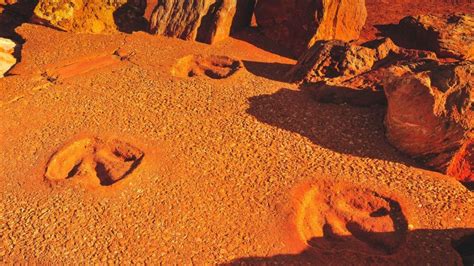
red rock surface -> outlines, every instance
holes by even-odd
[[[385,122],[387,139],[398,149],[422,161],[427,165],[443,173],[449,172],[459,174],[458,178],[463,181],[468,181],[470,174],[465,174],[463,170],[464,166],[459,166],[465,159],[468,163],[471,157],[469,151],[465,152],[471,145],[462,148],[465,143],[472,141],[473,137],[474,120],[473,101],[474,86],[472,77],[474,72],[474,65],[468,61],[463,62],[437,65],[428,64],[417,66],[418,69],[408,66],[400,66],[391,68],[383,83],[388,103],[388,107]],[[450,168],[459,169],[449,171]]]
[[[302,89],[311,91],[316,100],[323,102],[340,103],[348,103],[360,106],[366,106],[386,103],[382,82],[386,72],[387,67],[394,65],[401,65],[421,59],[436,59],[436,55],[431,52],[400,48],[393,43],[389,38],[382,38],[365,44],[361,46],[338,41],[318,42],[300,57],[297,64],[287,74],[289,80],[295,82],[304,82]]]
[[[149,23],[149,31],[154,34],[181,38],[187,40],[195,40],[207,43],[212,43],[217,42],[226,38],[230,35],[231,31],[249,25],[254,4],[254,0],[207,0],[203,1],[199,0],[173,0],[171,1],[148,1],[145,15]]]
[[[272,40],[277,42],[291,50],[294,54],[297,57],[319,40],[332,40],[334,39],[346,41],[354,40],[358,39],[360,31],[365,23],[367,12],[365,6],[365,0],[338,0],[334,1],[322,0],[313,1],[303,0],[261,0],[257,2],[255,10],[256,21],[263,34]]]
[[[463,182],[474,182],[474,139],[470,139],[464,144],[454,156],[447,170],[447,174],[455,177],[459,180]]]
[[[385,32],[387,28],[383,25],[398,24],[401,19],[409,15],[415,16],[428,14],[433,15],[443,15],[455,12],[474,13],[474,1],[470,0],[397,0],[393,1],[387,0],[366,0],[366,4],[368,15],[366,23],[363,28],[361,34],[361,43],[373,39],[377,36],[383,35],[386,36]]]
[[[457,13],[441,16],[428,15],[410,16],[403,18],[398,25],[398,38],[402,39],[405,44],[413,48],[428,50],[436,52],[439,57],[452,57],[462,59],[474,59],[474,15],[470,14]]]

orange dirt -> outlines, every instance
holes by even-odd
[[[22,48],[21,61],[14,70],[15,75],[0,80],[0,262],[5,263],[19,262],[69,264],[80,262],[103,263],[195,264],[214,263],[278,263],[419,265],[460,264],[461,260],[452,242],[474,232],[474,194],[451,177],[420,169],[418,164],[392,148],[384,138],[383,117],[384,107],[360,108],[350,106],[318,103],[294,85],[278,81],[295,61],[269,52],[280,50],[252,32],[246,32],[212,46],[140,33],[107,35],[73,34],[24,23],[17,31],[26,41]],[[243,67],[233,75],[222,75],[221,79],[187,75],[189,65],[185,64],[185,75],[169,75],[182,57],[207,58],[222,55],[242,61]],[[211,60],[203,65],[213,68],[223,66]],[[127,51],[124,61],[124,55],[114,55],[114,51]],[[49,79],[50,75],[68,82],[59,82]]]
[[[90,56],[85,58],[81,58],[68,62],[59,63],[48,67],[43,75],[50,81],[62,80],[97,70],[101,68],[109,67],[113,65],[118,64],[123,58],[118,55],[115,54],[111,55],[106,55]]]

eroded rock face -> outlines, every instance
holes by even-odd
[[[365,0],[267,0],[261,0],[256,3],[255,14],[258,25],[266,36],[271,39],[290,49],[294,52],[295,56],[300,55],[319,40],[334,40],[332,39],[347,41],[358,39],[360,31],[365,23],[367,12],[365,6]]]
[[[4,77],[5,73],[14,65],[16,64],[16,59],[13,55],[14,50],[16,46],[14,42],[9,39],[3,38],[0,37],[0,78]]]
[[[255,1],[253,0],[173,0],[167,1],[155,0],[148,2],[145,14],[145,16],[149,22],[149,31],[154,34],[180,38],[187,40],[194,40],[211,44],[226,38],[230,35],[231,31],[249,25],[251,18]]]
[[[470,14],[452,14],[441,17],[442,16],[429,15],[409,16],[402,19],[399,24],[399,30],[404,36],[408,44],[414,48],[434,51],[440,57],[452,57],[462,59],[474,59],[474,15]]]
[[[78,0],[67,1],[49,0],[40,0],[35,8],[34,13],[33,21],[67,31],[77,32],[100,33],[117,32],[117,25],[124,23],[123,19],[134,20],[131,16],[130,12],[124,12],[120,9],[135,7],[137,8],[137,18],[142,15],[139,10],[144,10],[145,6],[144,0],[136,0],[132,1],[122,0],[112,0],[108,1],[96,0],[90,0],[86,1]],[[124,18],[120,16],[121,14],[129,17]]]
[[[473,89],[473,82],[474,64],[468,61],[438,65],[428,69],[424,68],[415,69],[408,66],[397,66],[390,69],[384,80],[383,84],[387,98],[388,106],[385,122],[387,140],[399,150],[420,160],[433,169],[456,176],[460,181],[474,181],[472,174],[472,141],[474,137],[473,128],[474,124],[473,103],[474,96]]]
[[[384,38],[359,46],[340,41],[322,41],[317,43],[301,56],[297,63],[287,75],[288,80],[299,83],[303,83],[302,88],[311,91],[317,101],[341,104],[346,103],[361,106],[386,103],[383,87],[381,83],[387,67],[396,64],[401,64],[422,58],[429,59],[436,59],[436,55],[432,52],[404,49],[397,46],[388,38]]]
[[[317,82],[329,78],[334,78],[344,76],[353,76],[371,69],[376,60],[376,51],[367,47],[352,45],[342,41],[322,41],[317,43],[300,57],[297,64],[292,68],[288,74],[288,78],[293,82]]]

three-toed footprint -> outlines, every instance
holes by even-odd
[[[226,78],[234,74],[238,70],[242,67],[242,63],[240,61],[230,58],[226,56],[217,56],[213,55],[209,56],[189,55],[178,60],[176,64],[173,67],[171,72],[173,76],[185,78],[186,77],[203,76],[203,75],[213,79],[221,79]]]
[[[55,181],[69,179],[73,178],[77,181],[90,185],[99,186],[109,186],[124,178],[134,170],[140,163],[144,155],[143,151],[125,142],[116,139],[110,140],[106,140],[98,138],[82,138],[67,145],[55,153],[50,159],[46,169],[45,176],[47,180]]]
[[[385,193],[373,190],[366,187],[359,187],[346,184],[337,183],[312,186],[304,195],[296,217],[297,230],[299,235],[312,249],[321,250],[342,250],[374,254],[392,254],[405,241],[408,223],[399,202]]]

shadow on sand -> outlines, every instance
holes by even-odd
[[[294,66],[290,64],[274,63],[261,62],[251,61],[244,60],[243,63],[246,69],[253,74],[257,76],[263,77],[268,79],[283,82],[287,82],[286,74],[287,74],[289,70]]]
[[[147,31],[147,22],[144,17],[146,7],[147,3],[146,0],[129,0],[115,11],[113,15],[114,17],[114,21],[117,26],[118,30],[125,33],[131,33],[135,31]]]
[[[28,22],[32,15],[38,0],[30,0],[32,1],[25,0],[21,0],[14,4],[5,6],[3,12],[0,12],[0,37],[4,37],[13,40],[17,44],[14,50],[13,55],[17,60],[17,64],[21,62],[22,59],[21,54],[22,45],[26,42],[15,30],[24,23]],[[12,75],[7,72],[6,76]]]
[[[251,27],[250,28],[246,28],[231,35],[232,37],[249,43],[263,50],[285,57],[289,58],[296,59],[295,55],[289,50],[277,44],[276,42],[269,39],[262,34],[258,29],[259,28]]]
[[[21,0],[14,4],[4,6],[4,10],[0,14],[0,37],[4,37],[12,39],[15,41],[21,41],[21,37],[15,32],[15,29],[30,19],[33,13],[33,11],[38,1],[39,0],[30,0],[32,1],[25,0]]]
[[[315,100],[309,91],[303,90],[293,90],[283,88],[273,94],[256,96],[249,99],[250,107],[247,112],[262,122],[292,132],[300,134],[320,146],[336,152],[362,157],[391,161],[419,167],[417,163],[403,155],[385,141],[383,121],[385,113],[385,107],[379,106],[373,106],[369,108],[361,108],[348,105],[341,105],[320,103]]]
[[[281,89],[274,94],[254,96],[249,99],[250,107],[247,112],[261,122],[292,132],[297,133],[307,138],[317,145],[333,151],[358,157],[376,159],[394,162],[418,168],[434,171],[399,151],[388,143],[385,137],[385,130],[383,122],[386,111],[386,106],[376,105],[368,107],[357,107],[345,104],[322,103],[317,101],[311,91],[300,85],[299,90]],[[474,182],[466,183],[461,182],[469,191],[474,191]],[[274,66],[278,68],[285,68],[288,66]]]
[[[228,263],[225,265],[430,265],[474,265],[474,228],[458,228],[456,229],[434,230],[422,229],[411,231],[407,234],[405,242],[401,244],[399,248],[390,254],[380,254],[368,252],[362,252],[352,248],[348,245],[344,248],[332,248],[324,246],[327,241],[326,237],[317,238],[311,239],[311,247],[309,247],[299,254],[284,254],[268,257],[255,257],[239,258]],[[355,240],[353,236],[341,237],[333,241],[352,243]],[[376,237],[383,238],[389,233],[381,233]]]

